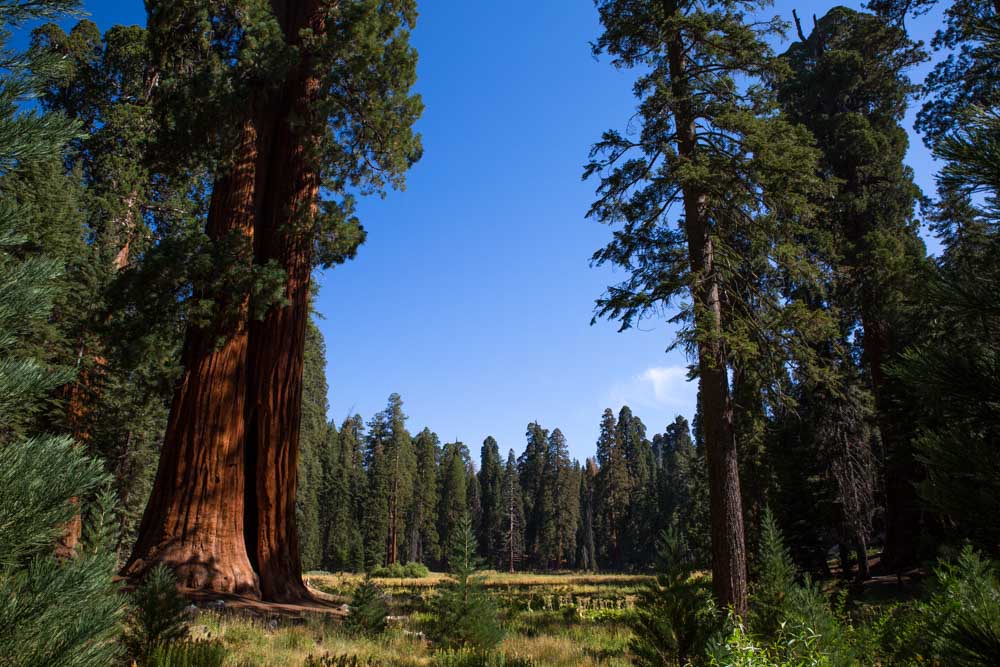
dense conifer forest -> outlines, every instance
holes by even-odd
[[[603,65],[633,77],[633,115],[594,138],[581,174],[594,196],[581,224],[606,228],[591,264],[615,270],[589,316],[627,331],[649,320],[672,322],[698,392],[695,413],[648,425],[626,404],[592,414],[597,442],[570,443],[557,422],[529,421],[521,441],[450,441],[408,418],[402,396],[393,392],[380,412],[330,421],[329,351],[316,324],[317,273],[365,257],[358,201],[405,188],[408,171],[425,155],[418,124],[416,0],[146,0],[146,24],[98,28],[76,0],[0,1],[0,517],[0,664],[13,666],[196,665],[1000,665],[1000,48],[1000,5],[980,0],[881,0],[782,19],[757,0],[594,0],[601,33],[578,38]],[[933,192],[922,191],[907,158],[911,109],[919,138],[936,159]],[[942,19],[929,44],[913,38],[907,26],[930,11]]]

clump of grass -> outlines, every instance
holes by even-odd
[[[186,640],[160,644],[154,647],[149,654],[144,663],[144,667],[222,667],[228,655],[227,649],[220,642],[205,640]]]

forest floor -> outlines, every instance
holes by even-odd
[[[343,628],[342,613],[361,577],[353,574],[310,573],[305,580],[323,601],[320,607],[285,605],[266,607],[226,600],[204,605],[192,623],[192,636],[220,639],[230,652],[226,664],[235,667],[299,667],[311,657],[318,660],[327,655],[335,666],[343,656],[360,658],[358,664],[376,667],[414,667],[458,664],[453,657],[437,649],[424,637],[430,623],[429,602],[447,575],[435,573],[420,579],[375,579],[386,593],[390,616],[389,630],[378,638],[353,637]],[[539,666],[566,667],[624,667],[630,664],[628,646],[632,635],[629,626],[639,588],[650,577],[629,575],[537,574],[512,574],[488,572],[485,583],[500,603],[506,636],[498,650],[513,665],[518,657]]]

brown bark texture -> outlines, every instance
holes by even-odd
[[[917,562],[921,527],[921,515],[916,486],[920,479],[920,468],[890,410],[885,361],[892,352],[893,346],[891,325],[887,322],[863,313],[862,318],[864,356],[869,365],[872,389],[876,408],[878,425],[885,457],[886,512],[885,521],[885,542],[881,562],[886,568],[898,570]],[[865,304],[865,310],[871,312],[873,308]]]
[[[690,187],[683,187],[683,199],[690,268],[693,279],[692,293],[695,310],[695,323],[699,333],[698,354],[700,396],[708,469],[710,500],[713,590],[717,602],[742,617],[748,610],[748,590],[745,541],[737,451],[735,439],[733,408],[727,374],[727,361],[722,339],[722,309],[706,195]],[[674,121],[678,139],[678,155],[684,159],[693,156],[696,149],[696,119],[690,102],[689,76],[682,37],[678,34],[672,37],[668,45],[668,60],[672,90],[675,100]]]
[[[176,573],[179,585],[193,589],[258,595],[258,583],[244,543],[243,511],[245,475],[243,414],[246,394],[247,319],[250,296],[210,295],[220,303],[218,319],[211,326],[187,328],[183,351],[183,374],[175,390],[154,487],[139,528],[138,540],[123,574],[138,580],[153,564],[164,563]],[[251,260],[254,214],[254,189],[258,134],[253,114],[244,119],[239,143],[229,172],[214,183],[206,231],[213,242],[232,237],[239,239],[248,264]]]
[[[274,260],[286,271],[285,305],[271,307],[262,319],[249,324],[248,397],[246,408],[246,455],[256,474],[246,482],[254,488],[247,495],[246,541],[259,575],[262,598],[271,601],[287,602],[310,598],[302,579],[295,514],[301,410],[304,341],[309,312],[309,288],[312,266],[313,225],[320,180],[309,153],[314,133],[312,104],[320,88],[308,56],[302,58],[289,75],[280,96],[270,153],[263,161],[257,175],[257,224],[255,236],[255,261],[261,265]],[[319,0],[303,2],[272,0],[272,7],[290,43],[298,43],[300,32],[307,27],[317,36],[324,28]]]

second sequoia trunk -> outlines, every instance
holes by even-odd
[[[259,575],[262,598],[272,601],[293,601],[310,597],[302,580],[296,521],[296,500],[305,332],[309,315],[309,288],[312,266],[313,227],[320,179],[308,150],[316,137],[312,107],[320,85],[306,56],[289,75],[281,94],[270,153],[258,168],[257,222],[255,236],[255,263],[277,262],[286,272],[285,296],[287,303],[269,308],[262,320],[250,322],[246,412],[247,500],[245,528],[247,547]],[[275,0],[271,3],[289,42],[297,45],[300,33],[305,27],[318,36],[324,29],[319,1],[294,3]]]

